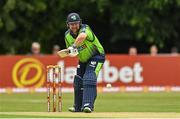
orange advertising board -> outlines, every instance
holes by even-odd
[[[103,68],[100,72],[98,78],[98,86],[104,86],[108,83],[111,83],[113,87],[126,86],[180,86],[180,56],[149,56],[143,55],[137,56],[115,55],[107,55],[106,60],[103,66]],[[62,83],[63,87],[72,87],[73,77],[76,72],[76,67],[78,63],[78,58],[68,58],[62,59],[58,57],[54,56],[44,55],[46,56],[38,56],[34,57],[28,56],[0,56],[0,88],[12,87],[16,88],[31,87],[37,87],[37,88],[45,86],[46,78],[46,65],[55,65],[57,64],[62,67]]]

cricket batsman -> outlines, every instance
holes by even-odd
[[[77,13],[70,13],[67,17],[67,25],[68,29],[65,33],[65,41],[67,49],[62,50],[58,52],[59,57],[64,57],[69,56],[73,57],[77,55],[79,59],[79,63],[77,67],[77,73],[74,77],[74,85],[73,83],[74,89],[74,106],[70,108],[69,107],[69,111],[74,112],[82,112],[89,113],[93,111],[94,105],[95,100],[97,95],[97,88],[96,90],[97,82],[97,77],[100,70],[105,60],[105,53],[103,48],[98,39],[93,32],[90,27],[86,24],[82,24],[82,21],[80,17]]]

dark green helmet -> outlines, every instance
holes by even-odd
[[[67,17],[67,22],[66,20],[67,24],[70,23],[81,22],[81,18],[80,18],[79,14],[75,13],[70,13]]]

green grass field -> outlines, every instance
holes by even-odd
[[[63,112],[57,113],[47,113],[47,106],[46,93],[34,93],[12,94],[0,94],[0,117],[39,117],[74,117],[106,117],[110,114],[110,117],[135,117],[133,116],[140,117],[180,117],[180,93],[167,93],[163,92],[165,93],[102,93],[98,94],[98,96],[95,105],[95,110],[94,112],[90,114],[80,113],[73,113],[67,112],[68,107],[72,106],[73,102],[73,94],[71,93],[67,93],[63,94]]]

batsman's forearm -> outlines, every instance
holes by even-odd
[[[75,46],[78,46],[86,39],[87,35],[86,33],[80,33],[76,39],[74,43]]]

